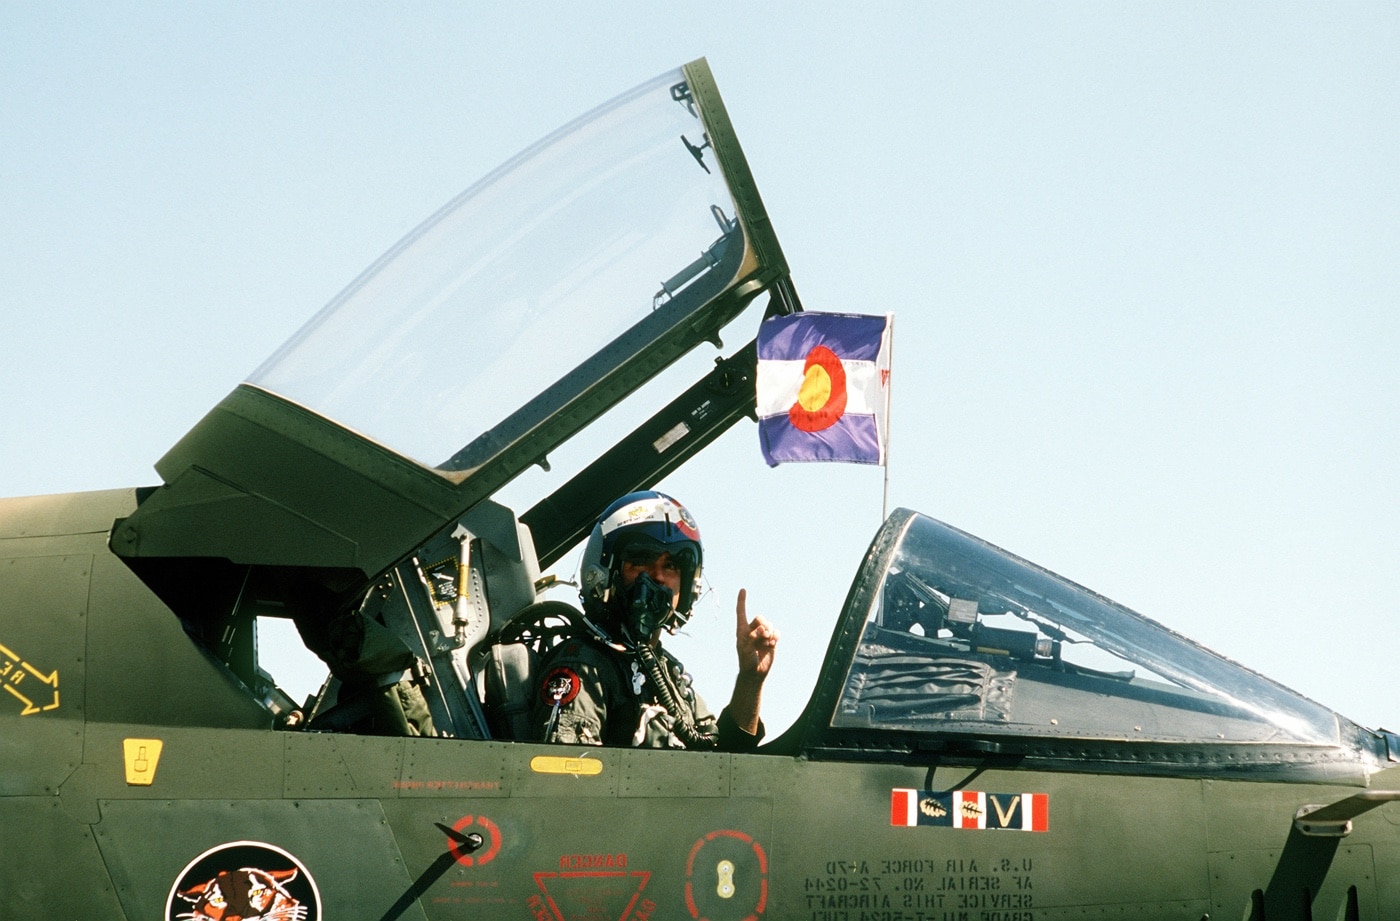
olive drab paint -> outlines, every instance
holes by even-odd
[[[751,752],[543,744],[514,729],[545,686],[562,700],[577,691],[578,673],[540,674],[540,652],[576,634],[578,610],[541,594],[560,580],[550,575],[616,497],[651,488],[756,410],[757,331],[764,318],[802,311],[786,260],[708,65],[701,59],[659,76],[540,143],[437,212],[369,270],[157,460],[160,485],[0,501],[0,913],[7,917],[311,921],[353,919],[599,921],[1036,921],[1085,916],[1145,919],[1400,919],[1400,739],[1360,726],[1124,607],[957,529],[903,508],[888,515],[854,572],[807,707],[792,727]],[[721,346],[722,336],[742,342],[568,476],[520,478],[574,435],[692,350]],[[333,672],[317,694],[296,701],[260,654],[258,630],[278,622]],[[531,505],[518,511],[497,501],[514,480]],[[815,371],[807,413],[834,392]],[[637,282],[640,298],[616,289],[618,272]],[[443,455],[400,447],[400,434]]]

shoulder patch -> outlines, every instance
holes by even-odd
[[[553,669],[547,674],[541,686],[541,696],[543,703],[549,706],[568,704],[576,698],[581,686],[580,678],[574,670],[561,666]]]

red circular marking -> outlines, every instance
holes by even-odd
[[[459,864],[469,867],[482,865],[489,862],[497,855],[501,844],[499,828],[490,820],[484,816],[465,815],[454,824],[453,829],[458,832],[464,832],[474,824],[479,825],[487,841],[485,850],[475,854],[464,853],[457,839],[449,837],[449,849]]]
[[[692,880],[696,858],[704,845],[720,837],[732,838],[748,844],[754,852],[758,861],[760,876],[760,893],[753,912],[743,920],[750,921],[762,915],[765,910],[768,890],[766,853],[759,843],[750,836],[737,830],[719,829],[709,833],[704,837],[696,841],[687,859],[685,893],[686,906],[691,916],[699,921],[709,921],[700,917],[699,908],[695,901]]]
[[[838,356],[824,345],[817,345],[809,351],[804,366],[804,374],[815,366],[820,367],[830,380],[831,392],[823,405],[811,410],[804,408],[799,400],[789,410],[789,417],[792,424],[801,431],[814,432],[824,430],[837,422],[844,414],[847,403],[847,391],[845,370]]]
[[[581,681],[576,672],[566,667],[560,666],[548,673],[541,685],[541,699],[545,705],[552,706],[557,702],[562,705],[572,702],[577,696],[581,687]]]

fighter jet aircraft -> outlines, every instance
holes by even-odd
[[[538,689],[537,656],[569,626],[568,605],[544,598],[549,572],[616,496],[653,485],[755,411],[755,344],[736,348],[560,486],[513,510],[500,491],[689,352],[751,337],[764,319],[802,310],[787,265],[705,61],[664,74],[556,132],[449,203],[354,281],[157,462],[158,486],[0,501],[0,914],[7,918],[244,919],[803,919],[807,921],[1047,921],[1058,918],[1400,919],[1400,805],[1400,735],[1365,728],[1109,600],[946,524],[901,508],[880,527],[854,574],[809,702],[795,724],[751,753],[545,745],[510,717]],[[257,625],[288,620],[333,674],[318,694],[295,701],[258,657]]]

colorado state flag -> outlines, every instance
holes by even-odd
[[[764,457],[769,466],[796,461],[835,461],[881,464],[885,462],[887,401],[890,369],[890,317],[802,312],[765,320],[757,338],[758,359],[756,383],[760,441]]]

